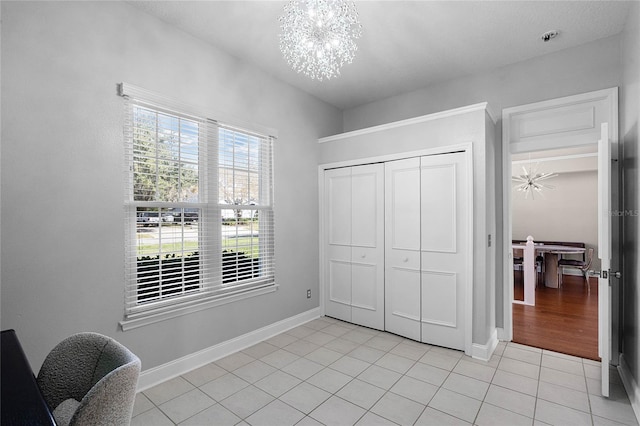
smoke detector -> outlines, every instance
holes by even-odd
[[[552,39],[558,36],[559,32],[558,30],[551,30],[553,31],[548,31],[542,34],[541,38],[544,42],[548,42]]]

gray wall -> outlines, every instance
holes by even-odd
[[[318,306],[318,237],[317,138],[341,131],[342,112],[261,72],[231,56],[122,2],[2,2],[2,19],[2,254],[1,328],[15,328],[35,372],[52,346],[75,331],[91,330],[113,336],[139,355],[145,370],[195,352]],[[280,135],[275,144],[276,275],[279,291],[124,332],[117,329],[124,312],[124,206],[123,99],[116,95],[116,84],[123,81],[233,117],[277,129]],[[306,289],[311,287],[313,297],[306,300]]]
[[[620,82],[620,36],[614,36],[573,48],[560,51],[486,72],[453,80],[357,107],[344,111],[344,131],[349,131],[459,107],[486,101],[499,117],[503,108],[509,107],[618,86]]]
[[[623,80],[621,90],[621,125],[620,138],[622,142],[623,211],[631,213],[623,216],[623,335],[623,358],[635,379],[636,383],[640,383],[640,338],[639,334],[640,315],[639,311],[640,303],[640,251],[639,247],[640,231],[638,212],[640,192],[640,175],[638,171],[638,147],[640,142],[638,128],[640,120],[640,42],[640,4],[636,2],[630,12],[622,39],[622,62]]]
[[[512,199],[512,233],[514,239],[524,240],[531,234],[535,240],[583,242],[590,248],[594,248],[594,262],[592,269],[599,270],[600,262],[597,256],[598,225],[597,218],[597,171],[584,171],[582,172],[562,173],[546,182],[556,187],[552,190],[544,190],[543,195],[525,199],[521,193],[514,193]],[[544,170],[550,172],[554,170],[551,162]]]
[[[344,112],[344,130],[349,131],[486,101],[498,116],[496,139],[500,143],[502,136],[501,112],[504,108],[618,86],[621,82],[620,63],[620,36],[615,36],[590,43],[482,73],[445,82],[376,102],[360,106]],[[498,262],[496,266],[496,327],[503,327],[503,274],[500,253],[504,253],[502,230],[499,226],[496,232],[496,250]],[[498,143],[495,150],[496,160],[496,214],[498,223],[502,223],[502,146]]]

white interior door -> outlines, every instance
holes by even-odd
[[[381,330],[384,328],[384,164],[372,164],[353,167],[351,173],[351,294],[351,317],[353,323]]]
[[[598,347],[601,360],[601,372],[602,396],[609,397],[609,373],[611,338],[611,322],[609,273],[611,265],[611,250],[612,244],[611,221],[611,146],[609,138],[608,124],[604,122],[601,126],[601,135],[598,148],[598,255],[601,261],[601,274],[598,287],[598,326],[599,332]]]
[[[351,322],[351,235],[352,231],[351,216],[352,195],[351,184],[351,168],[343,168],[325,171],[325,198],[324,203],[325,207],[326,233],[325,290],[325,311],[326,315],[346,321]]]
[[[465,300],[468,275],[467,249],[469,244],[467,221],[467,184],[464,152],[421,157],[421,327],[422,341],[454,349],[465,350]]]
[[[420,293],[421,289],[420,252],[420,158],[409,158],[385,163],[385,330],[419,341],[421,337],[421,304]]]

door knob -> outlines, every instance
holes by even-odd
[[[407,263],[409,259],[406,257],[403,259],[404,264],[405,263]]]

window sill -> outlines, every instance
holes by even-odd
[[[202,301],[195,301],[185,306],[178,307],[165,311],[157,313],[152,313],[136,318],[119,321],[122,331],[126,331],[158,322],[196,312],[214,307],[265,294],[277,291],[279,286],[275,283],[274,285],[244,292],[239,294]]]

